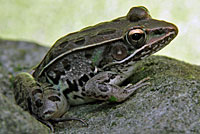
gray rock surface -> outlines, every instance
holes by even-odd
[[[19,106],[15,105],[6,97],[2,94],[0,92],[0,113],[1,111],[0,120],[0,134],[35,134],[39,133],[43,134],[47,134],[50,132],[48,128],[43,125],[43,124],[39,122],[32,116],[27,112],[23,111]]]
[[[21,41],[16,41],[0,40],[0,94],[0,134],[47,134],[50,132],[48,128],[39,122],[32,116],[27,112],[23,111],[19,106],[15,105],[15,103],[12,90],[12,85],[13,75],[14,75],[19,71],[26,71],[30,69],[35,63],[35,66],[44,55],[47,50],[48,49],[37,45],[34,43],[27,42]]]
[[[47,52],[49,48],[40,46],[38,44],[30,42],[22,41],[18,41],[4,40],[0,39],[0,86],[1,84],[0,90],[1,88],[0,93],[4,94],[6,96],[10,98],[8,99],[13,99],[12,92],[10,89],[12,85],[11,85],[10,81],[11,82],[13,77],[12,76],[21,71],[30,71],[30,70],[33,66],[37,65],[44,56],[46,52]]]
[[[150,78],[151,85],[139,89],[136,93],[123,103],[117,103],[99,102],[73,107],[67,112],[66,117],[78,117],[86,120],[89,126],[84,128],[80,122],[73,121],[57,124],[56,133],[75,133],[96,134],[109,133],[120,134],[124,133],[129,134],[141,134],[145,133],[160,134],[200,133],[200,66],[188,64],[177,60],[162,56],[152,56],[135,64],[135,72],[131,79],[125,81],[135,83],[144,78],[149,76]],[[5,131],[19,133],[47,133],[47,129],[46,126],[42,125],[26,112],[17,106],[15,105],[12,93],[12,80],[14,75],[18,72],[27,71],[36,64],[38,64],[47,51],[47,48],[39,46],[35,43],[11,41],[0,40],[0,94],[1,111],[0,133]],[[12,125],[13,124],[12,131],[9,131],[8,124]],[[16,119],[14,118],[20,119],[21,125],[20,123],[16,125]],[[39,126],[38,127],[34,127],[33,123]],[[9,116],[13,118],[5,118]],[[27,124],[25,128],[23,124]]]

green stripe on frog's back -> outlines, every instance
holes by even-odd
[[[102,56],[103,50],[99,49],[101,50],[96,51],[94,55],[93,53],[94,57],[93,55],[91,60],[94,67],[97,66],[102,59]]]

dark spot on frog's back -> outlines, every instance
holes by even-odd
[[[74,79],[72,83],[71,81],[67,79],[66,81],[69,87],[69,89],[66,89],[70,91],[68,92],[74,91],[78,91],[78,86],[76,81]]]
[[[89,79],[89,78],[85,73],[79,80],[83,82],[87,82]]]
[[[80,86],[82,87],[84,83],[83,82],[80,78],[78,81]]]
[[[88,60],[89,59],[93,56],[94,49],[89,49],[85,51],[85,56]]]
[[[90,78],[90,77],[85,74],[81,77],[80,78],[79,80],[78,78],[79,85],[82,87]],[[94,74],[92,73],[90,73],[91,78],[93,75],[94,77]]]
[[[85,57],[88,59],[92,57],[92,54],[89,53],[85,53]]]
[[[77,82],[75,80],[71,81],[67,79],[66,81],[68,85],[68,89],[67,87],[64,91],[63,89],[63,94],[64,94],[67,99],[69,97],[67,95],[72,92],[74,91],[76,91],[74,92],[79,91]]]
[[[66,59],[62,61],[62,63],[66,71],[69,71],[71,68],[71,62],[68,60]]]
[[[83,97],[76,95],[74,95],[73,97],[74,101],[76,99],[85,99]]]
[[[74,42],[76,45],[80,45],[79,46],[84,44],[85,42],[85,38],[81,38]]]
[[[86,95],[83,91],[81,94],[82,96],[86,96]]]
[[[59,82],[61,75],[65,75],[65,72],[59,71],[60,70],[55,70],[53,71],[47,73],[47,74],[49,78],[53,81],[53,83],[57,85]],[[54,77],[54,75],[55,75],[55,76]]]
[[[68,43],[68,41],[66,41],[62,42],[59,46],[61,48],[67,47],[66,46]]]
[[[89,73],[89,76],[92,77],[96,74],[93,73]]]
[[[117,31],[114,29],[106,29],[108,30],[103,30],[97,33],[99,34],[96,35],[107,35],[115,33]]]

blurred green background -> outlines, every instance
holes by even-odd
[[[179,30],[179,34],[176,38],[172,43],[157,54],[161,55],[165,55],[194,64],[200,65],[200,44],[199,46],[200,38],[199,36],[200,32],[200,0],[37,0],[39,1],[31,0],[0,0],[0,38],[16,40],[22,40],[33,41],[41,44],[51,46],[59,38],[67,34],[81,29],[88,26],[93,25],[100,22],[107,21],[114,19],[118,17],[126,15],[130,8],[134,6],[142,5],[148,8],[153,18],[160,19],[172,22],[178,26]]]

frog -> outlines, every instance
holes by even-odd
[[[142,60],[160,50],[166,46],[178,35],[178,27],[172,23],[161,20],[153,19],[150,14],[147,8],[141,6],[136,7],[132,7],[126,15],[110,21],[104,22],[84,28],[79,31],[68,34],[62,37],[56,41],[39,64],[33,68],[31,73],[25,72],[21,72],[15,77],[14,86],[14,94],[16,103],[26,111],[28,111],[37,119],[48,126],[53,130],[54,126],[53,123],[76,120],[88,125],[84,120],[74,117],[63,118],[70,106],[74,106],[94,102],[98,100],[112,102],[122,102],[126,100],[139,89],[150,84],[148,77],[142,79],[136,83],[128,83],[124,86],[124,82],[132,76],[134,72],[134,66],[137,62]]]

